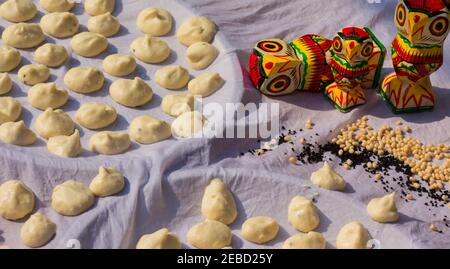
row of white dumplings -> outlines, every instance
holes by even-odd
[[[98,175],[93,179],[87,188],[83,183],[73,180],[68,180],[59,185],[55,186],[53,190],[51,205],[54,210],[61,215],[66,216],[76,216],[82,214],[92,207],[95,201],[96,197],[105,197],[114,195],[121,192],[125,185],[125,180],[122,174],[114,168],[100,167]],[[6,220],[15,221],[22,220],[31,214],[35,209],[35,196],[32,190],[19,180],[9,180],[0,185],[0,216]],[[57,229],[57,225],[44,215],[38,212],[30,216],[21,228],[20,236],[22,241],[26,246],[34,248],[45,246],[55,236]]]
[[[19,80],[26,84],[34,86],[28,91],[28,100],[33,107],[46,111],[37,118],[35,127],[40,135],[49,140],[48,148],[52,153],[65,157],[74,157],[79,155],[82,150],[78,131],[74,131],[74,124],[68,115],[61,110],[54,110],[65,105],[68,100],[68,92],[52,83],[43,83],[51,76],[48,67],[58,67],[66,61],[68,54],[64,47],[52,44],[45,44],[37,49],[34,55],[34,60],[39,63],[22,67],[18,73]],[[189,94],[174,94],[165,97],[162,103],[162,110],[171,116],[184,118],[175,121],[171,129],[167,123],[150,116],[142,116],[135,119],[130,125],[130,137],[142,144],[151,144],[168,138],[175,131],[179,137],[189,137],[195,132],[185,120],[198,120],[203,127],[203,117],[194,112],[188,112],[193,110],[193,95],[209,96],[221,87],[224,81],[217,72],[204,74],[189,82],[189,72],[180,66],[168,66],[157,71],[154,80],[166,89],[176,90],[188,86]],[[2,37],[5,43],[18,48],[27,48],[36,46],[44,40],[41,26],[47,34],[60,38],[71,36],[77,32],[79,25],[76,16],[68,12],[48,14],[42,18],[41,25],[21,23],[8,27]],[[178,38],[183,45],[190,45],[186,55],[189,65],[194,69],[204,69],[214,61],[219,52],[215,47],[207,42],[211,42],[216,31],[214,23],[204,17],[193,17],[182,25],[177,32]],[[36,137],[30,129],[26,128],[23,122],[14,122],[19,118],[21,111],[21,104],[12,98],[0,98],[0,125],[0,140],[6,143],[25,146],[35,143]],[[151,87],[138,77],[133,80],[117,80],[110,86],[110,95],[119,104],[130,107],[141,106],[151,101],[153,94]],[[84,94],[102,90],[105,75],[99,70],[91,67],[77,67],[68,71],[64,77],[64,83],[72,91]],[[97,103],[82,104],[76,115],[76,120],[84,127],[94,130],[104,128],[114,123],[117,117],[115,109],[105,104]],[[165,41],[147,35],[134,40],[130,47],[133,54],[138,59],[148,63],[161,63],[169,57],[171,51]],[[130,147],[130,138],[127,133],[101,132],[91,137],[90,149],[101,154],[120,154]],[[137,22],[139,28],[146,33],[161,28],[155,35],[166,35],[172,28],[172,16],[166,10],[155,8],[147,8],[139,14]],[[75,53],[85,57],[93,57],[104,51],[109,43],[103,35],[90,32],[77,34],[71,41],[71,46]],[[103,62],[103,67],[106,72],[115,76],[125,76],[132,73],[136,67],[136,62],[133,57],[121,54],[115,54],[107,57]],[[3,56],[0,60],[0,71],[10,71],[20,63],[20,54],[15,48],[4,46],[0,50]],[[94,25],[105,25],[105,22],[118,21],[107,12],[91,24],[90,30],[101,28],[103,34],[115,32]],[[0,74],[0,95],[11,91],[12,82],[7,74]],[[9,1],[24,5],[27,0]],[[72,25],[71,31],[67,32],[67,25]]]

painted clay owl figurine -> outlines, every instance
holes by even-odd
[[[338,109],[344,112],[348,111],[367,102],[362,85],[365,76],[370,73],[369,64],[369,60],[374,50],[374,43],[368,32],[363,29],[354,27],[341,29],[334,38],[332,47],[329,52],[331,56],[328,62],[332,70],[335,82],[326,87],[325,94],[335,106]]]
[[[450,7],[450,0],[400,0],[396,8],[395,23],[398,30],[398,33],[391,46],[393,63],[395,72],[384,79],[380,91],[384,98],[391,106],[395,113],[412,112],[423,110],[432,109],[435,104],[435,98],[430,79],[430,75],[438,70],[443,64],[443,48],[444,42],[449,33]]]
[[[305,91],[320,92],[324,90],[337,79],[337,82],[327,95],[341,111],[347,111],[356,106],[347,104],[353,103],[337,95],[342,87],[338,86],[344,84],[344,76],[340,76],[332,71],[340,70],[335,62],[342,58],[331,60],[335,57],[345,56],[345,51],[338,52],[333,48],[334,42],[324,37],[316,35],[306,35],[295,39],[290,44],[280,39],[267,39],[259,41],[254,48],[249,61],[250,78],[254,86],[265,95],[277,96],[286,95],[298,91]],[[366,48],[362,51],[363,47],[359,45],[348,49],[353,62],[362,57],[365,65],[364,74],[358,77],[358,84],[365,89],[377,88],[386,53],[386,49],[383,45],[368,28],[359,28],[351,27],[341,31],[339,37],[344,32],[348,34],[353,31],[368,39],[362,38],[362,42],[372,41],[372,49]],[[370,53],[369,57],[363,57],[361,53]],[[342,42],[343,47],[348,43]]]

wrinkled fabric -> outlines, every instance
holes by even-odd
[[[372,198],[385,195],[381,185],[376,184],[362,168],[347,171],[340,167],[336,158],[329,162],[345,179],[348,187],[346,192],[333,192],[319,189],[312,185],[309,179],[312,172],[320,168],[323,164],[293,166],[286,160],[292,148],[286,144],[261,157],[239,154],[260,146],[257,139],[196,139],[185,141],[170,141],[147,147],[134,146],[132,151],[123,156],[103,157],[86,154],[75,160],[60,159],[47,154],[43,140],[30,150],[0,144],[0,178],[20,178],[35,192],[38,199],[38,208],[58,224],[58,233],[46,248],[64,248],[70,239],[77,239],[83,248],[134,248],[141,235],[166,227],[178,234],[185,247],[190,247],[186,240],[188,229],[203,219],[200,210],[203,192],[210,179],[220,176],[235,195],[239,216],[231,227],[233,232],[233,248],[280,248],[285,239],[297,233],[287,220],[288,204],[295,195],[311,197],[318,192],[317,202],[321,223],[317,231],[323,233],[330,248],[334,247],[337,234],[341,227],[352,221],[360,221],[382,248],[450,248],[450,240],[441,219],[450,213],[448,208],[428,209],[422,199],[408,203],[398,199],[397,206],[401,215],[399,222],[394,224],[379,224],[372,221],[366,213],[366,205]],[[369,103],[345,115],[337,111],[318,93],[299,93],[277,98],[265,97],[253,88],[247,78],[247,62],[249,53],[258,39],[274,37],[290,40],[300,35],[315,33],[331,38],[340,28],[348,26],[369,26],[388,48],[396,33],[393,19],[396,1],[382,1],[378,4],[362,0],[252,0],[182,0],[181,4],[197,14],[208,16],[218,24],[220,35],[228,40],[216,40],[225,53],[214,66],[222,70],[222,65],[227,64],[228,76],[234,80],[220,91],[225,91],[222,102],[241,100],[246,103],[279,102],[281,124],[289,129],[302,129],[308,118],[315,123],[314,129],[301,134],[310,142],[324,143],[337,134],[340,128],[364,115],[370,115],[370,124],[376,127],[389,123],[393,126],[399,120],[405,121],[413,130],[412,135],[427,144],[449,143],[449,114],[450,90],[449,71],[450,57],[446,55],[443,67],[431,77],[438,100],[434,111],[416,114],[394,115],[375,90],[366,91]],[[123,172],[127,180],[126,190],[117,196],[99,199],[91,210],[78,217],[61,217],[50,208],[52,187],[66,179],[76,178],[88,184],[97,173],[98,165],[114,165]],[[273,216],[280,224],[280,232],[276,239],[264,246],[257,246],[240,238],[240,227],[247,218],[261,215]],[[126,0],[115,10],[121,22],[131,33],[136,34],[134,20],[138,11],[149,5],[147,1]],[[0,219],[0,243],[19,248],[24,247],[19,239],[20,222],[10,222]],[[188,15],[172,1],[150,1],[155,5],[159,4],[173,12],[178,26]],[[110,40],[119,52],[127,52],[130,39],[126,38],[122,42]],[[116,128],[123,130],[136,111],[128,110],[122,115],[123,126]],[[241,67],[230,65],[236,52],[241,62],[243,79],[231,69],[241,71]],[[141,72],[151,78],[155,69],[151,66],[142,64]],[[429,228],[432,222],[444,228],[444,234],[432,233]],[[25,99],[26,87],[16,84],[15,94]],[[389,54],[383,72],[383,76],[393,71]],[[151,109],[159,102],[152,102],[148,110],[163,118],[162,112]],[[98,65],[99,61],[82,59],[82,64]],[[23,115],[31,121],[36,112],[30,110]],[[80,23],[85,24],[87,18],[84,14]],[[445,52],[450,52],[450,45],[448,41]],[[185,63],[182,57],[173,61]],[[83,135],[84,145],[89,133]],[[101,97],[108,98],[104,89]],[[155,91],[158,87],[149,80]],[[2,20],[3,27],[9,24]]]

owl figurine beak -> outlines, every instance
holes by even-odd
[[[411,43],[414,46],[419,44],[421,39],[422,39],[425,29],[426,26],[430,18],[425,14],[422,13],[412,12],[408,14],[408,22],[409,32],[408,39]]]
[[[362,45],[358,42],[354,40],[348,40],[344,42],[344,46],[346,51],[346,54],[350,63],[355,63],[358,55],[360,55]]]

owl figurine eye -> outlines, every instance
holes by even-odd
[[[369,58],[372,54],[374,49],[374,45],[373,42],[367,42],[363,47],[361,51],[361,55],[364,57]]]
[[[449,21],[448,18],[444,17],[438,17],[432,21],[429,28],[431,33],[435,36],[440,37],[447,33],[449,25]]]
[[[398,5],[396,13],[396,19],[398,24],[403,27],[405,25],[407,16],[406,13],[406,9],[405,7],[402,3]]]
[[[336,36],[333,40],[333,50],[336,52],[341,52],[343,48],[343,44],[341,38],[337,37]]]

